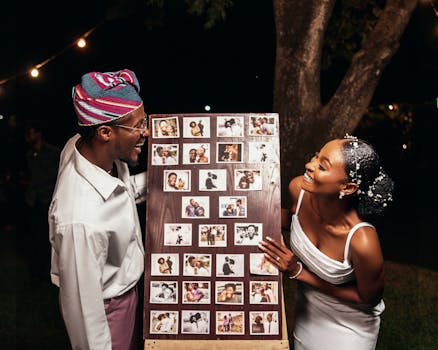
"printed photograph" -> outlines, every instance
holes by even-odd
[[[156,310],[150,310],[150,334],[178,334],[178,311]]]
[[[221,335],[219,334],[234,335],[243,335],[245,331],[245,319],[243,311],[216,311],[216,334]]]
[[[279,328],[278,311],[264,311],[262,312],[250,312],[250,335],[279,335]]]
[[[170,304],[174,304],[178,303],[178,283],[175,281],[150,281],[150,303]]]
[[[267,260],[264,254],[265,253],[250,253],[250,273],[256,275],[270,275],[274,276],[279,274],[278,268],[276,267]]]
[[[210,117],[183,117],[183,138],[210,138]]]
[[[164,192],[174,192],[172,191],[191,192],[191,170],[164,170],[163,189]]]
[[[182,200],[182,204],[181,208],[182,210],[181,217],[183,218],[198,219],[209,218],[209,196],[197,196],[193,197],[189,196],[183,196],[181,200]]]
[[[278,281],[250,281],[250,304],[278,304]]]
[[[234,169],[234,189],[237,190],[247,191],[256,190],[262,190],[262,178],[260,169]]]
[[[245,273],[244,264],[244,254],[216,254],[216,277],[227,277],[229,276],[234,277],[244,277],[244,271]]]
[[[182,295],[182,300],[183,304],[211,304],[211,286],[209,281],[182,281],[183,290]]]
[[[216,304],[234,304],[239,305],[243,304],[244,297],[243,294],[244,293],[243,282],[237,281],[215,281],[215,296],[216,296],[215,300]]]
[[[192,246],[192,224],[168,223],[164,224],[164,246]]]
[[[251,116],[249,119],[249,128],[248,128],[250,136],[275,136],[276,130],[276,118],[272,117],[264,116]]]
[[[263,238],[263,234],[262,223],[235,223],[234,230],[234,245],[258,245]]]
[[[203,224],[199,226],[199,247],[225,247],[227,244],[227,236],[226,234],[227,230],[227,226],[222,224]]]
[[[243,143],[229,143],[217,142],[217,150],[216,154],[218,163],[239,163],[243,162]]]
[[[211,268],[212,264],[211,259],[211,254],[184,254],[184,267],[183,276],[211,276]]]
[[[247,216],[247,205],[246,207],[247,200],[246,196],[238,196],[234,197],[226,196],[219,196],[219,217],[222,218],[237,218],[235,217],[246,218]]]
[[[181,310],[181,334],[209,334],[210,330],[210,312],[206,310]]]
[[[244,137],[244,116],[217,116],[217,137]]]
[[[151,164],[154,165],[159,166],[174,165],[178,165],[179,154],[178,149],[179,151],[179,144],[152,144],[152,151]]]
[[[151,253],[151,276],[179,276],[179,261],[178,254],[165,254]]]
[[[248,142],[248,163],[266,163],[279,164],[279,153],[274,143],[266,142]]]
[[[199,169],[199,191],[227,191],[227,169]]]
[[[153,130],[152,134],[153,138],[176,138],[180,136],[179,131],[178,116],[173,117],[159,118],[152,118],[152,126]]]
[[[210,143],[183,143],[183,164],[210,164]]]

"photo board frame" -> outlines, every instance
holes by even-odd
[[[143,336],[146,348],[151,344],[170,344],[174,341],[216,342],[221,340],[247,343],[255,338],[259,341],[276,341],[280,348],[288,349],[284,311],[281,274],[272,266],[267,274],[265,266],[258,266],[262,261],[257,243],[268,235],[281,240],[281,185],[280,181],[279,116],[275,113],[236,113],[214,114],[196,114],[154,114],[149,116],[149,126],[159,125],[160,120],[172,121],[174,127],[171,134],[148,138],[148,186],[145,233],[144,312]],[[166,280],[173,284],[175,290],[179,295],[172,296],[173,303],[166,304],[151,296],[162,285],[166,285]],[[165,152],[164,157],[173,157],[172,161],[158,158],[157,151],[166,147],[178,152]],[[209,296],[201,302],[186,302],[190,300],[197,300],[195,294],[201,291]],[[174,178],[184,183],[175,190],[171,189]],[[202,135],[193,132],[194,127],[198,132],[197,121],[202,124]],[[276,323],[263,328],[261,323],[268,321]],[[171,263],[170,273],[165,264],[167,257]],[[266,293],[271,295],[269,302],[264,302]],[[161,323],[169,326],[159,330]],[[172,243],[181,241],[185,244]]]

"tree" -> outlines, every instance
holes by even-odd
[[[358,51],[354,53],[350,65],[335,92],[324,105],[321,100],[320,81],[321,61],[324,38],[336,0],[321,1],[317,0],[274,0],[274,9],[276,29],[276,58],[273,111],[280,113],[282,162],[283,198],[287,201],[287,186],[292,174],[303,172],[303,166],[310,155],[329,139],[341,137],[346,133],[352,133],[367,109],[383,70],[398,48],[401,37],[417,4],[417,0],[388,0],[380,14],[376,23]],[[286,202],[282,205],[289,207],[290,203]]]

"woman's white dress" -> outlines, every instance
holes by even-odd
[[[297,286],[296,309],[296,316],[294,334],[294,350],[307,349],[366,350],[375,349],[380,325],[380,316],[385,308],[383,299],[374,307],[345,302],[325,294],[302,282],[298,282]],[[292,217],[290,242],[292,250],[308,269],[327,282],[337,285],[355,280],[354,269],[348,261],[348,253],[351,238],[359,227],[372,225],[366,222],[362,222],[354,226],[348,234],[344,252],[344,261],[340,262],[329,257],[316,248],[304,232],[300,224],[298,215],[304,193],[302,189],[298,200],[296,212]]]

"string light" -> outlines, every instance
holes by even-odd
[[[87,44],[85,39],[84,38],[80,38],[77,42],[77,46],[80,48],[84,48],[86,45]]]
[[[37,68],[33,68],[30,72],[30,74],[33,78],[37,78],[39,75],[39,70]]]
[[[17,73],[5,78],[0,78],[0,87],[8,82],[12,80],[29,74],[33,78],[39,78],[41,68],[65,52],[69,49],[74,46],[79,46],[77,47],[84,48],[87,44],[86,39],[95,31],[100,24],[99,24],[92,28],[82,35],[81,35],[79,39],[76,39],[60,51],[41,62],[35,65],[31,69],[27,69]]]

